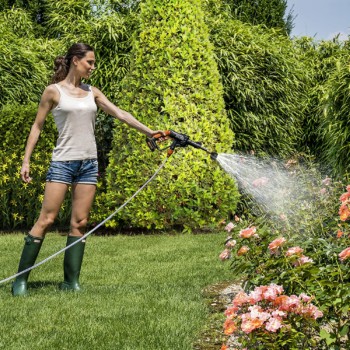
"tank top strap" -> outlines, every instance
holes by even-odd
[[[56,83],[54,84],[60,93],[62,93],[61,86],[60,88],[59,84]]]

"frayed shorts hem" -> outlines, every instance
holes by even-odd
[[[64,161],[52,161],[48,170],[46,178],[46,182],[52,182],[63,183],[68,185],[77,184],[82,184],[97,185],[98,169],[98,164],[97,159],[86,159],[88,160]]]

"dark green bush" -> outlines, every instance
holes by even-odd
[[[321,99],[321,105],[323,108],[323,117],[320,123],[319,132],[322,141],[321,158],[324,164],[330,167],[334,175],[340,176],[350,171],[350,166],[349,162],[350,154],[350,136],[349,117],[350,103],[349,99],[350,89],[350,79],[349,60],[350,56],[347,52],[336,64],[336,69],[325,85],[325,92]]]
[[[0,106],[10,102],[26,103],[29,101],[38,101],[42,91],[49,80],[53,60],[60,46],[58,42],[44,39],[34,39],[32,31],[32,25],[27,13],[22,10],[17,9],[0,12],[0,32],[1,30],[0,42]]]
[[[320,160],[320,155],[324,146],[323,133],[321,123],[324,118],[323,108],[325,107],[320,103],[326,91],[326,82],[336,69],[336,65],[338,61],[346,51],[346,45],[338,40],[315,42],[312,38],[306,37],[297,39],[293,39],[294,48],[299,51],[300,58],[305,64],[305,69],[311,77],[309,85],[309,92],[307,96],[307,107],[304,112],[302,127],[303,132],[300,143],[301,150],[309,152],[314,155]]]
[[[203,141],[205,146],[218,152],[229,151],[233,138],[225,112],[219,75],[212,53],[212,46],[209,41],[207,29],[204,23],[200,0],[190,3],[178,1],[162,1],[147,1],[141,5],[141,30],[134,43],[133,64],[128,75],[124,78],[119,101],[120,107],[132,113],[141,121],[154,129],[172,129],[188,134],[194,140]],[[188,149],[180,149],[171,157],[162,173],[132,202],[123,211],[119,217],[111,223],[131,226],[165,228],[177,225],[190,229],[207,226],[235,208],[237,195],[233,181],[218,168],[203,151]],[[106,208],[114,208],[122,203],[136,191],[157,168],[166,154],[151,153],[147,148],[144,136],[117,122],[107,177],[108,186],[106,195],[97,198],[97,219],[106,216]]]

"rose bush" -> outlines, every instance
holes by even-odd
[[[308,224],[304,222],[298,227],[296,219],[305,214],[296,212],[292,226],[290,217],[281,214],[277,221],[267,217],[254,218],[245,214],[233,223],[226,224],[225,229],[230,235],[226,241],[226,255],[224,260],[229,260],[237,278],[243,279],[244,293],[237,295],[226,312],[227,318],[224,327],[225,334],[238,337],[243,347],[258,349],[333,349],[350,348],[348,313],[350,305],[350,274],[349,270],[350,254],[350,187],[326,177],[313,190],[317,210],[311,213]],[[284,303],[294,301],[298,304],[315,311],[314,316],[298,313],[297,309],[288,309],[288,316],[279,312],[286,312]],[[282,303],[277,304],[276,299]]]
[[[235,335],[242,346],[248,345],[249,347],[254,346],[254,348],[284,349],[305,349],[309,344],[316,343],[309,335],[312,331],[316,319],[322,317],[323,313],[314,305],[311,302],[313,298],[303,293],[298,296],[294,295],[288,296],[284,294],[283,287],[271,283],[269,286],[262,286],[256,287],[253,291],[248,294],[241,292],[236,295],[231,304],[225,312],[226,318],[224,326],[224,333],[227,335]],[[307,328],[311,328],[310,333]]]

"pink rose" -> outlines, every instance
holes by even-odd
[[[256,227],[254,226],[241,230],[239,233],[239,236],[242,238],[249,238],[253,236],[256,232]]]
[[[259,178],[253,181],[252,184],[255,187],[262,187],[266,185],[269,181],[269,179],[265,177],[260,177],[262,178]]]
[[[229,232],[236,226],[231,222],[229,223],[228,223],[224,229]]]
[[[250,249],[250,248],[246,246],[242,246],[237,252],[237,255],[240,256],[246,254]]]
[[[286,221],[287,220],[287,216],[283,213],[281,215],[280,213],[280,218],[282,221]]]
[[[263,325],[263,321],[259,319],[255,319],[245,318],[244,321],[242,316],[242,322],[241,327],[242,331],[246,333],[247,334],[251,333],[254,330],[261,327]]]
[[[348,201],[350,198],[350,191],[344,193],[340,196],[339,200],[341,200],[339,201],[343,203]]]
[[[306,256],[302,255],[297,261],[292,264],[296,267],[303,265],[307,263],[313,263],[313,260],[310,258]]]
[[[279,247],[283,245],[286,241],[286,239],[282,237],[280,237],[276,239],[270,243],[268,247],[271,252],[271,253],[275,253]]]
[[[346,221],[350,216],[350,211],[348,203],[348,201],[344,202],[342,202],[344,203],[340,206],[339,211],[340,220],[342,221]]]
[[[230,259],[231,255],[231,251],[229,249],[225,249],[219,256],[219,258],[223,261],[229,259]]]
[[[245,292],[241,291],[242,292],[237,293],[232,302],[233,305],[236,306],[240,306],[244,304],[249,302],[249,298],[247,294]]]
[[[321,196],[322,195],[325,195],[327,193],[327,189],[326,188],[322,188],[320,191]]]
[[[289,256],[296,255],[301,255],[303,253],[303,249],[298,246],[294,247],[292,247],[288,249],[285,255],[289,257]]]
[[[350,247],[349,247],[345,249],[338,255],[340,260],[343,261],[347,260],[350,256]]]
[[[266,330],[270,331],[271,332],[275,332],[282,327],[282,323],[280,319],[279,318],[271,317],[267,323],[265,325]]]
[[[232,249],[236,244],[237,243],[236,240],[233,240],[232,237],[231,238],[226,240],[225,246],[229,249]]]
[[[305,302],[307,302],[307,303],[311,301],[312,299],[313,298],[309,296],[304,293],[301,293],[299,296],[299,298]]]
[[[331,185],[332,181],[332,179],[328,177],[327,177],[321,181],[322,184],[326,186],[327,186]]]

